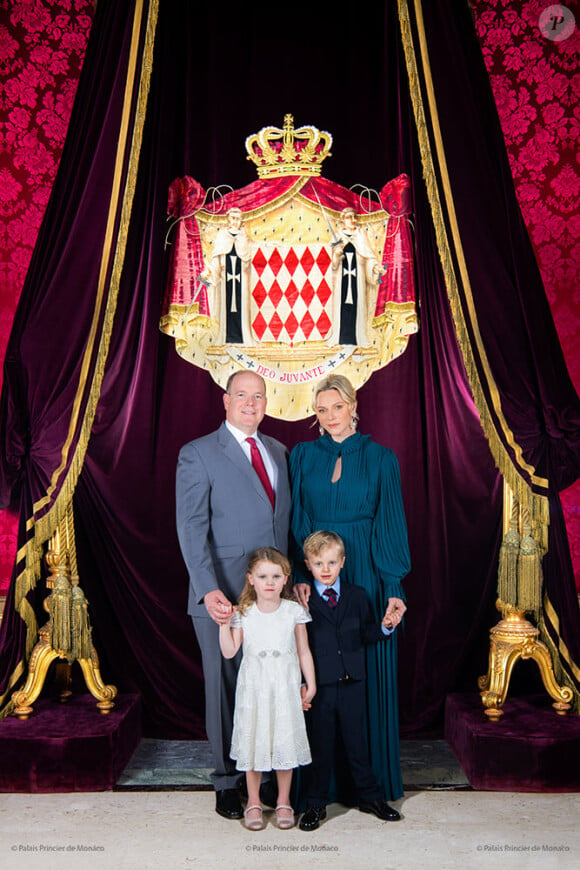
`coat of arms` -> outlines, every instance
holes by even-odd
[[[258,372],[269,384],[268,414],[291,420],[309,415],[313,382],[334,370],[346,374],[356,388],[406,350],[409,335],[417,331],[410,212],[410,186],[406,174],[390,181],[375,195],[367,189],[350,190],[321,177],[322,162],[330,155],[332,136],[311,126],[294,129],[292,115],[286,115],[283,129],[268,127],[245,140],[249,159],[257,165],[259,180],[237,191],[206,191],[190,176],[173,181],[169,193],[169,215],[175,219],[172,257],[160,329],[174,337],[179,355],[208,371],[222,387],[233,371],[246,369]]]

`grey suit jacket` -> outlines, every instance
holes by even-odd
[[[260,436],[277,468],[278,476],[274,511],[258,477],[237,441],[223,423],[218,430],[184,445],[179,454],[176,487],[177,529],[182,553],[189,572],[190,584],[188,611],[193,617],[209,617],[202,599],[208,592],[219,589],[235,604],[245,583],[245,573],[249,556],[257,547],[274,546],[286,554],[288,550],[288,536],[290,505],[290,491],[287,462],[288,452],[281,443],[267,436]]]

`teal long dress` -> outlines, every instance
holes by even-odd
[[[339,444],[326,434],[316,441],[300,443],[293,449],[290,459],[293,505],[291,528],[301,558],[301,544],[309,534],[320,529],[337,532],[345,542],[346,560],[340,578],[367,589],[377,621],[382,621],[390,596],[405,599],[400,580],[411,570],[398,460],[392,451],[372,441],[370,437],[357,432]],[[367,716],[368,742],[373,770],[388,800],[395,800],[403,795],[399,744],[396,630],[386,641],[367,646]],[[341,476],[335,483],[331,481],[338,456],[342,462]]]

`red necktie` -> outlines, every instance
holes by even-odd
[[[253,437],[250,437],[245,440],[250,444],[252,465],[258,476],[267,494],[273,509],[275,505],[275,495],[268,475],[259,449]]]
[[[338,598],[335,589],[331,588],[327,588],[323,593],[323,596],[326,598],[328,606],[332,609],[336,607],[338,603]]]

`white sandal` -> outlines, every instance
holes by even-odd
[[[287,805],[277,805],[276,808],[276,824],[279,829],[288,829],[293,828],[295,824],[294,811],[292,807]],[[280,817],[280,810],[288,811],[292,814],[291,818],[285,817]]]
[[[262,809],[260,805],[252,805],[247,807],[244,813],[244,825],[249,830],[256,831],[261,830],[265,827],[262,813]],[[258,810],[260,815],[254,819],[248,819],[248,813]]]

